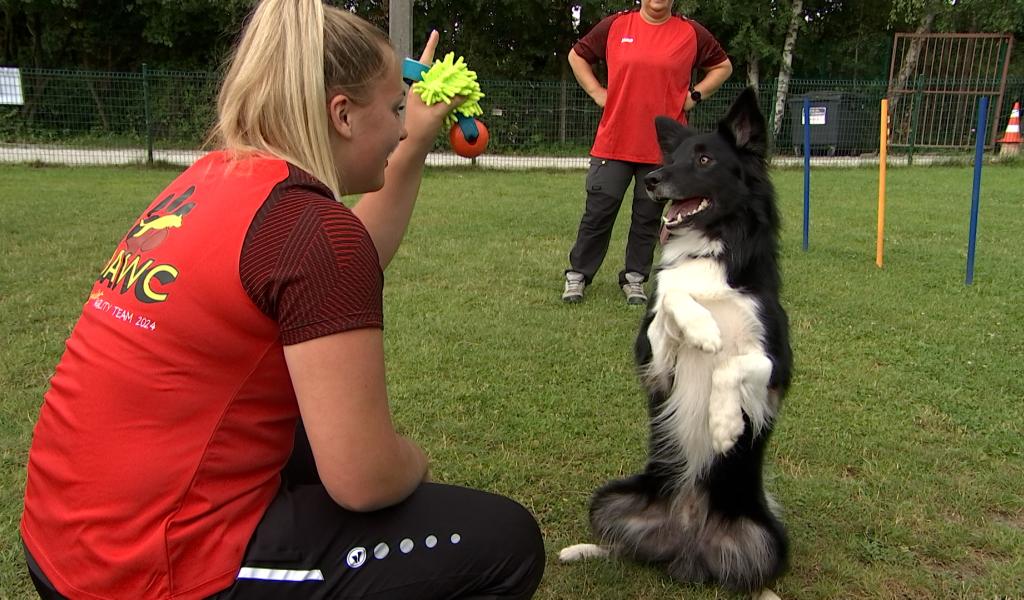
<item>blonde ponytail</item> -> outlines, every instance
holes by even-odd
[[[286,160],[318,178],[340,198],[344,187],[331,153],[327,109],[327,92],[343,93],[357,104],[369,102],[373,85],[388,71],[389,61],[396,60],[382,31],[348,11],[324,5],[320,0],[262,0],[254,11],[233,53],[218,99],[218,120],[213,134],[221,146],[237,154],[264,153]]]

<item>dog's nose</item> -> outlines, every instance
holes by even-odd
[[[649,191],[653,191],[662,180],[662,169],[658,169],[651,172],[645,176],[644,181],[646,187]]]

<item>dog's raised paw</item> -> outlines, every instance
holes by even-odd
[[[709,421],[712,440],[712,447],[718,454],[723,454],[732,449],[744,431],[744,423],[741,412],[737,411],[735,414],[721,412],[713,413]]]
[[[684,330],[684,334],[687,341],[695,347],[709,354],[714,354],[720,351],[722,347],[722,342],[720,330],[714,320],[709,318],[696,320],[688,323]]]
[[[569,546],[564,548],[560,551],[558,556],[560,561],[566,563],[592,558],[606,558],[609,554],[609,549],[595,544],[583,543]]]

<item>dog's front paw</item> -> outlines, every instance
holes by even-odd
[[[713,319],[696,319],[686,324],[683,332],[686,340],[693,346],[709,354],[714,354],[720,351],[722,347],[722,343],[721,334],[718,326]]]
[[[713,411],[709,419],[709,424],[712,441],[712,447],[718,454],[724,454],[733,448],[744,430],[744,423],[741,412],[737,406],[736,410]]]
[[[574,562],[585,559],[592,558],[606,558],[609,554],[609,550],[601,546],[594,544],[584,543],[568,546],[560,551],[558,556],[560,561],[564,563]]]

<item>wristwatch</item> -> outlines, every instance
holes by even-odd
[[[690,90],[690,97],[694,102],[695,104],[699,104],[702,100],[702,96],[701,92],[691,87]]]

